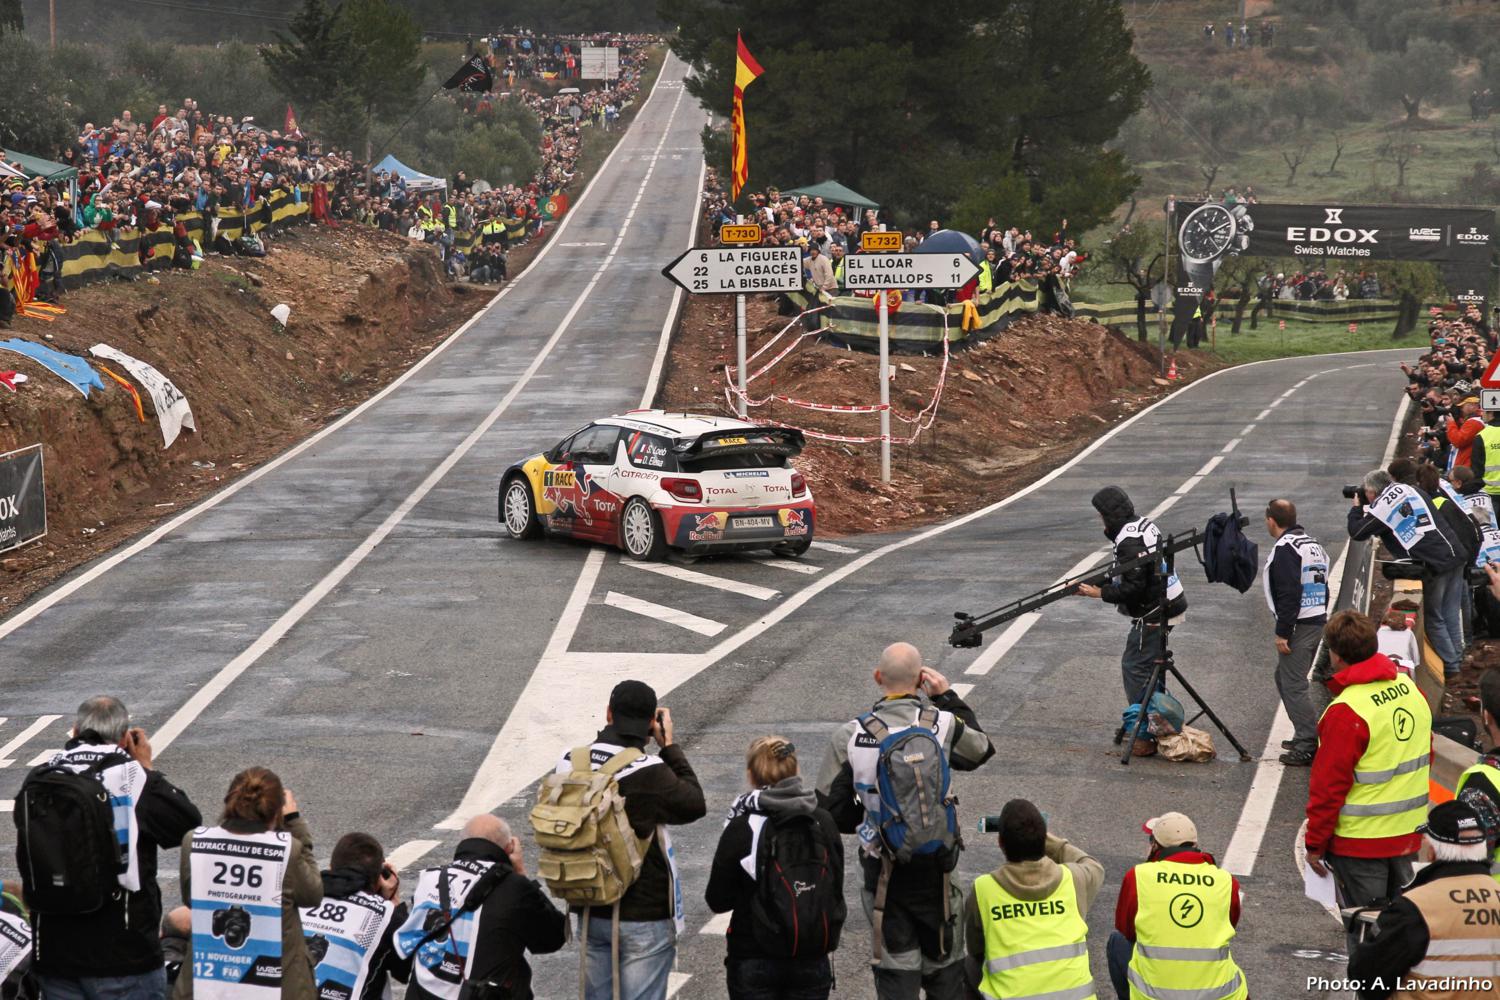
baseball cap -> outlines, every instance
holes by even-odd
[[[1485,842],[1486,834],[1477,812],[1470,806],[1456,799],[1439,805],[1431,809],[1426,823],[1418,827],[1417,831],[1438,842],[1456,845],[1469,845]]]
[[[1466,397],[1461,401],[1461,405],[1473,404],[1477,404],[1480,402],[1479,398],[1471,395]]]
[[[657,695],[650,686],[637,680],[626,680],[618,683],[611,692],[609,704],[614,728],[622,735],[640,738],[648,738],[657,708]]]
[[[1197,843],[1198,837],[1194,823],[1186,815],[1176,812],[1170,812],[1148,820],[1143,825],[1143,830],[1152,836],[1158,845],[1168,847]]]

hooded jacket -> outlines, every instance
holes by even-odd
[[[815,792],[804,786],[801,775],[795,775],[770,786],[742,794],[731,805],[714,857],[705,896],[709,908],[715,913],[732,912],[727,938],[729,959],[749,959],[770,957],[760,948],[753,934],[750,906],[757,887],[756,861],[760,834],[767,822],[778,822],[794,816],[809,816],[822,827],[828,841],[837,894],[843,896],[844,854],[840,835],[832,814],[818,807]]]
[[[1153,620],[1158,617],[1157,569],[1153,561],[1149,560],[1100,585],[1101,601],[1116,606],[1121,614],[1131,618]],[[1117,486],[1107,486],[1096,493],[1090,502],[1104,521],[1104,533],[1114,547],[1114,556],[1117,562],[1127,562],[1146,554],[1146,546],[1137,538],[1129,538],[1116,542],[1125,526],[1138,518],[1133,503],[1125,492]],[[1169,601],[1168,618],[1174,618],[1186,612],[1187,602],[1184,594]],[[1173,556],[1167,555],[1166,560],[1169,570],[1174,566]]]
[[[404,902],[398,901],[383,934],[371,955],[368,973],[361,996],[352,1000],[379,1000],[386,995],[389,975],[404,984],[408,982],[412,962],[410,958],[403,960],[394,952],[393,944],[394,932],[406,922],[410,907]],[[324,901],[345,899],[368,888],[370,879],[364,870],[352,866],[322,872]]]

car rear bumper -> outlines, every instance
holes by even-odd
[[[770,547],[782,543],[811,539],[814,530],[815,508],[811,500],[776,506],[748,508],[705,507],[692,505],[658,507],[668,544],[691,552],[716,551]],[[745,518],[769,518],[770,525],[748,525]]]

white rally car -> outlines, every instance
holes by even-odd
[[[799,430],[759,426],[739,420],[654,410],[638,410],[590,423],[543,453],[524,459],[505,470],[499,484],[499,519],[513,539],[530,539],[545,533],[615,544],[636,560],[660,559],[669,547],[692,553],[767,548],[785,555],[802,555],[813,539],[815,506],[804,477],[789,464],[805,445]]]

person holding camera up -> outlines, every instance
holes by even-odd
[[[295,798],[272,770],[253,766],[237,774],[230,784],[218,826],[194,829],[182,841],[180,873],[183,903],[191,909],[191,953],[174,985],[173,1000],[318,1000],[319,995],[302,930],[299,907],[312,907],[322,901],[323,889],[308,825],[299,812]]]
[[[1320,642],[1327,613],[1329,560],[1325,549],[1298,525],[1296,507],[1290,500],[1276,499],[1267,504],[1265,513],[1266,529],[1275,543],[1267,559],[1263,582],[1266,600],[1275,621],[1275,646],[1278,656],[1275,679],[1280,698],[1294,729],[1280,760],[1285,766],[1310,767],[1317,747],[1317,719],[1310,696],[1307,677]]]
[[[819,804],[830,812],[842,832],[858,834],[863,882],[861,900],[872,926],[874,979],[879,1000],[916,1000],[924,989],[928,1000],[958,1000],[964,993],[964,942],[957,928],[963,894],[950,882],[961,848],[954,797],[949,792],[950,769],[975,770],[994,755],[994,747],[974,715],[940,672],[923,665],[918,649],[900,641],[883,650],[873,677],[883,696],[871,709],[834,732],[817,781]]]
[[[451,863],[425,870],[418,876],[413,907],[395,932],[395,954],[398,960],[412,963],[413,981],[406,994],[407,1000],[532,1000],[531,971],[525,953],[544,954],[559,951],[567,941],[567,916],[552,903],[537,882],[527,878],[521,843],[503,819],[486,813],[474,817],[465,824]]]
[[[764,736],[752,741],[746,755],[746,774],[751,790],[734,799],[715,853],[705,897],[713,913],[732,913],[727,935],[726,975],[728,1000],[827,1000],[833,981],[830,955],[836,949],[846,914],[843,892],[845,855],[834,817],[818,806],[815,792],[803,784],[794,745],[782,736]]]
[[[981,832],[995,832],[1007,863],[976,879],[965,901],[964,919],[970,981],[983,997],[1093,996],[1093,977],[1089,967],[1086,915],[1103,884],[1104,866],[1081,850],[1048,831],[1045,817],[1031,801],[1014,799],[1006,803],[999,815],[981,821]]]
[[[354,832],[343,835],[333,849],[329,870],[322,872],[323,900],[318,905],[301,909],[301,922],[316,982],[326,991],[321,1000],[379,1000],[386,995],[391,976],[403,984],[408,981],[411,963],[394,954],[393,941],[395,930],[405,922],[409,909],[400,899],[400,879],[387,862],[381,844],[371,834]]]
[[[48,1000],[162,1000],[167,994],[163,952],[157,935],[163,909],[157,879],[158,850],[174,847],[203,820],[197,807],[154,767],[153,752],[145,730],[132,726],[125,704],[111,696],[97,696],[80,704],[66,749],[28,774],[17,796],[14,814],[18,835],[16,856],[30,913],[35,949],[32,970]],[[119,870],[102,882],[89,876]],[[101,784],[114,806],[99,796]]]
[[[1360,488],[1346,490],[1352,505],[1347,518],[1348,535],[1355,541],[1379,536],[1393,555],[1410,557],[1422,571],[1424,616],[1427,639],[1443,662],[1446,676],[1458,675],[1465,646],[1462,633],[1462,608],[1466,566],[1465,549],[1445,519],[1436,516],[1430,497],[1414,486],[1394,481],[1386,470],[1376,469],[1367,473]]]

